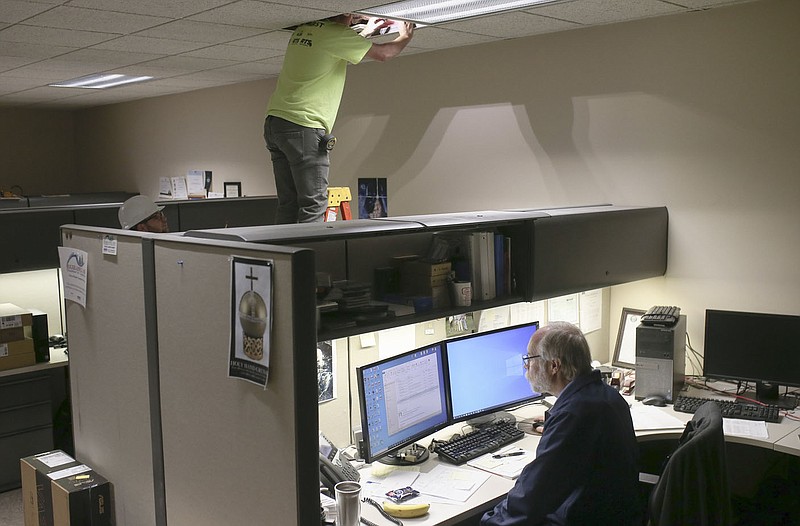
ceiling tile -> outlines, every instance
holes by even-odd
[[[562,20],[574,22],[581,24],[601,24],[674,13],[684,10],[682,7],[657,0],[608,0],[574,1],[527,9],[525,11],[534,14],[548,16]]]
[[[0,41],[34,43],[73,47],[83,47],[93,45],[116,37],[117,35],[109,33],[72,30],[38,27],[30,26],[23,24],[18,24],[0,31]]]
[[[145,53],[139,53],[131,52],[91,48],[79,50],[60,56],[60,60],[90,64],[100,65],[97,71],[108,69],[115,68],[152,60],[163,57],[164,55]]]
[[[14,24],[53,8],[53,5],[44,4],[36,2],[32,2],[15,0],[3,0],[0,4],[0,22]]]
[[[233,41],[263,33],[263,29],[249,28],[187,20],[179,20],[137,33],[141,36],[172,39],[215,44]]]
[[[161,0],[70,0],[69,6],[108,10],[125,13],[148,15],[178,19],[193,15],[231,2],[231,0],[171,0],[167,1]]]
[[[0,59],[0,73],[10,71],[37,61],[37,59],[29,57],[11,56],[2,56]],[[0,75],[0,90],[1,90],[7,87],[3,85],[3,77]]]
[[[580,24],[518,11],[473,19],[436,26],[442,28],[502,38],[514,38],[575,28],[580,26]]]
[[[91,74],[97,72],[97,66],[92,64],[83,64],[75,62],[64,61],[57,59],[51,59],[30,64],[4,73],[5,76],[35,79],[39,80],[41,85],[70,79]]]
[[[66,54],[79,48],[72,47],[49,45],[45,44],[21,42],[4,42],[2,46],[2,55],[6,57],[23,57],[35,59],[44,59]]]
[[[440,49],[475,44],[498,40],[498,38],[489,36],[462,32],[436,27],[429,26],[415,31],[409,46],[422,49]]]
[[[190,51],[207,46],[205,43],[158,38],[152,38],[135,35],[128,35],[103,42],[94,46],[95,49],[105,49],[119,51],[125,51],[166,55],[178,54]]]
[[[26,20],[26,24],[43,27],[58,28],[87,31],[97,31],[109,33],[127,34],[168,22],[170,18],[149,16],[101,10],[59,6],[39,15],[33,17]]]
[[[253,0],[241,0],[188,18],[192,20],[222,24],[227,24],[268,29],[279,29],[289,26],[328,17],[337,14],[331,12],[273,3],[267,4]]]
[[[286,31],[272,31],[262,34],[237,40],[232,42],[234,45],[285,51],[292,32]]]
[[[282,66],[282,60],[278,61],[268,61],[258,61],[248,62],[222,68],[214,71],[253,74],[260,76],[262,78],[274,77],[279,74]]]
[[[222,44],[203,48],[190,52],[184,53],[183,56],[229,60],[239,62],[249,62],[271,58],[282,54],[282,52],[235,45]]]

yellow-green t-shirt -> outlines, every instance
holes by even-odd
[[[303,25],[296,29],[289,42],[275,91],[268,104],[267,113],[305,127],[324,128],[328,133],[332,130],[341,100],[345,82],[347,63],[358,64],[373,44],[345,25],[331,21],[323,20]]]

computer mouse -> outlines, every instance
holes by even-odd
[[[643,405],[651,405],[661,407],[666,407],[666,400],[663,396],[657,395],[652,395],[643,399],[642,402]]]

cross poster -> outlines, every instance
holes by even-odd
[[[231,292],[229,377],[242,379],[266,388],[268,382],[273,303],[272,298],[273,262],[269,260],[261,260],[234,256],[232,260],[231,275]]]

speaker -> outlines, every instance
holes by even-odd
[[[362,459],[366,458],[366,454],[365,445],[363,438],[363,434],[361,428],[357,428],[353,430],[354,438],[354,442],[356,446],[358,458]]]
[[[677,323],[671,327],[650,326],[641,324],[636,328],[636,372],[635,397],[638,401],[654,394],[662,397],[671,404],[683,387],[685,380],[685,353],[686,331],[686,315],[681,315]]]
[[[50,358],[49,347],[49,332],[48,327],[47,314],[41,311],[34,309],[29,309],[32,314],[32,337],[34,345],[35,355],[37,363],[45,362],[49,362]]]

